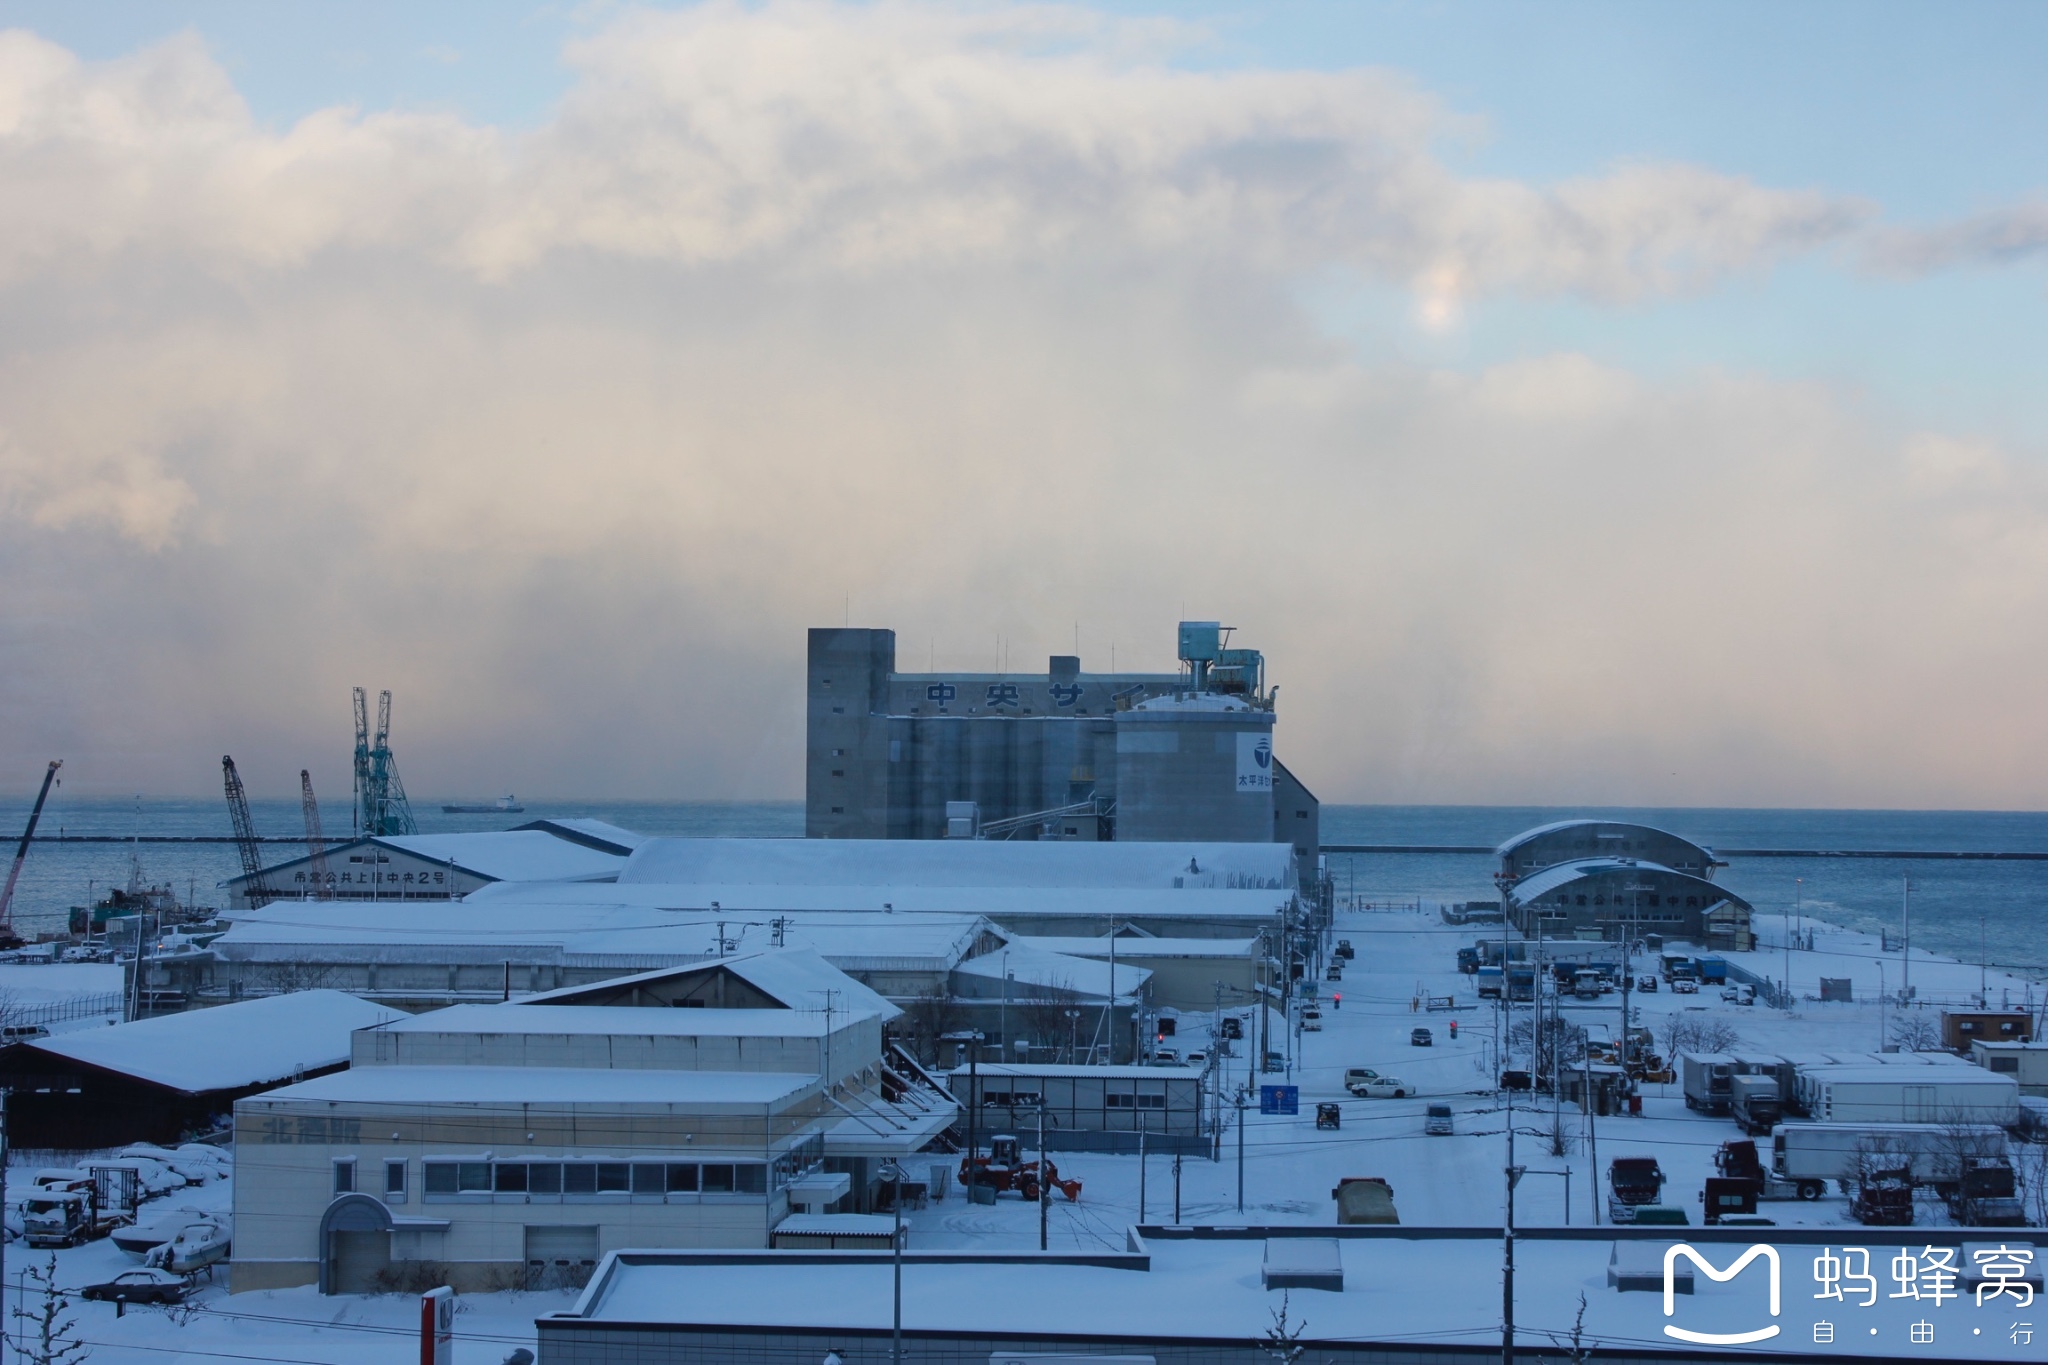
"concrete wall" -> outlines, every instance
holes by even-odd
[[[1191,708],[1123,711],[1117,717],[1118,802],[1115,831],[1119,840],[1266,842],[1274,840],[1274,797],[1270,764],[1273,712],[1254,710],[1211,711]],[[1240,737],[1264,741],[1269,762],[1257,776],[1265,785],[1247,788],[1241,780]]]

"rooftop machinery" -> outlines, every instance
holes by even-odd
[[[355,789],[354,829],[358,834],[372,837],[414,834],[418,831],[389,746],[392,693],[387,689],[380,692],[376,728],[373,739],[368,723],[366,690],[358,686],[353,691],[356,738],[354,759]]]

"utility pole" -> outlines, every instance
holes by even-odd
[[[882,1167],[881,1175],[892,1187],[892,1207],[894,1211],[894,1229],[892,1239],[893,1299],[892,1336],[892,1365],[903,1365],[901,1329],[902,1319],[902,1169],[894,1160]]]
[[[0,1087],[0,1209],[7,1208],[6,1189],[6,1174],[8,1155],[6,1112],[6,1102],[10,1091]],[[4,1360],[6,1333],[4,1324],[6,1307],[4,1241],[4,1236],[0,1236],[0,1360]]]
[[[1515,1254],[1514,1227],[1514,1196],[1520,1173],[1515,1163],[1512,1090],[1503,1088],[1507,1098],[1507,1158],[1505,1170],[1506,1185],[1503,1227],[1503,1316],[1502,1365],[1514,1365],[1515,1356],[1514,1293]]]
[[[1049,1213],[1050,1165],[1044,1139],[1044,1103],[1042,1097],[1037,1111],[1038,1127],[1039,1173],[1039,1220],[1040,1248],[1042,1252],[1048,1250],[1048,1223]]]
[[[1140,1165],[1140,1197],[1139,1222],[1143,1224],[1146,1214],[1146,1179],[1148,1166],[1146,1158],[1146,1130],[1144,1126],[1144,1118],[1141,1113],[1138,1146],[1138,1154]]]
[[[1237,1101],[1238,1134],[1237,1171],[1237,1212],[1241,1214],[1244,1209],[1245,1165],[1245,1094],[1241,1091]]]
[[[1903,932],[1902,957],[1902,979],[1901,1000],[1902,1006],[1911,999],[1910,973],[1910,874],[1902,874],[1902,924]]]
[[[1176,1150],[1173,1163],[1174,1195],[1174,1222],[1177,1226],[1181,1223],[1182,1155],[1180,1151]]]

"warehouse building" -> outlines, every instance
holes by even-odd
[[[1052,656],[1044,673],[898,673],[894,631],[855,628],[813,629],[809,636],[807,684],[806,833],[822,839],[1217,840],[1276,840],[1296,848],[1303,884],[1313,884],[1320,852],[1317,800],[1274,754],[1274,702],[1259,651],[1228,647],[1229,628],[1214,622],[1181,622],[1178,673],[1084,673],[1077,655]]]
[[[595,821],[538,821],[516,830],[357,838],[326,849],[317,858],[310,855],[223,882],[232,908],[245,909],[277,899],[413,902],[457,899],[494,882],[609,880],[617,875],[643,836]]]
[[[13,1147],[70,1150],[109,1149],[140,1141],[172,1146],[223,1127],[237,1099],[348,1066],[352,1031],[401,1018],[399,1013],[333,990],[312,990],[41,1038],[0,1048],[0,1087],[7,1089],[7,1138]]]
[[[953,1069],[946,1077],[953,1097],[965,1109],[972,1109],[981,1141],[994,1132],[1023,1136],[1026,1146],[1058,1150],[1137,1152],[1142,1132],[1147,1151],[1209,1155],[1211,1126],[1205,1105],[1203,1072],[1199,1068],[1176,1066],[1083,1066],[1059,1064],[987,1064]]]
[[[907,1157],[938,1140],[958,1114],[946,1093],[882,1040],[896,1008],[806,951],[753,954],[495,1005],[465,1006],[392,1022],[356,1035],[352,1069],[245,1100],[237,1106],[235,1291],[318,1283],[323,1292],[376,1292],[427,1280],[470,1292],[579,1283],[604,1253],[623,1247],[770,1247],[774,1229],[797,1208],[824,1214],[871,1199],[880,1162]]]
[[[1589,858],[1554,865],[1516,881],[1503,890],[1504,910],[1512,924],[1527,937],[1597,940],[1634,939],[1650,933],[1698,943],[1723,952],[1753,950],[1750,903],[1704,878],[1650,862],[1624,858]]]

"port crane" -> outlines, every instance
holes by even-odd
[[[11,919],[11,902],[36,829],[50,790],[55,783],[63,760],[51,760],[48,765],[45,776],[9,872],[4,888],[0,893],[0,949],[10,949],[22,946],[24,942],[13,929]]]
[[[355,804],[353,820],[356,833],[372,837],[416,834],[417,828],[391,752],[389,742],[392,694],[388,689],[380,691],[374,739],[368,723],[367,692],[359,686],[353,689],[355,732]]]
[[[245,894],[251,907],[261,907],[274,898],[262,875],[260,848],[254,830],[244,786],[231,756],[224,755],[222,761],[225,793],[244,875],[247,881]]]
[[[333,893],[329,884],[325,845],[317,803],[308,770],[301,769],[302,808],[310,861],[310,871],[317,899],[330,899]]]

